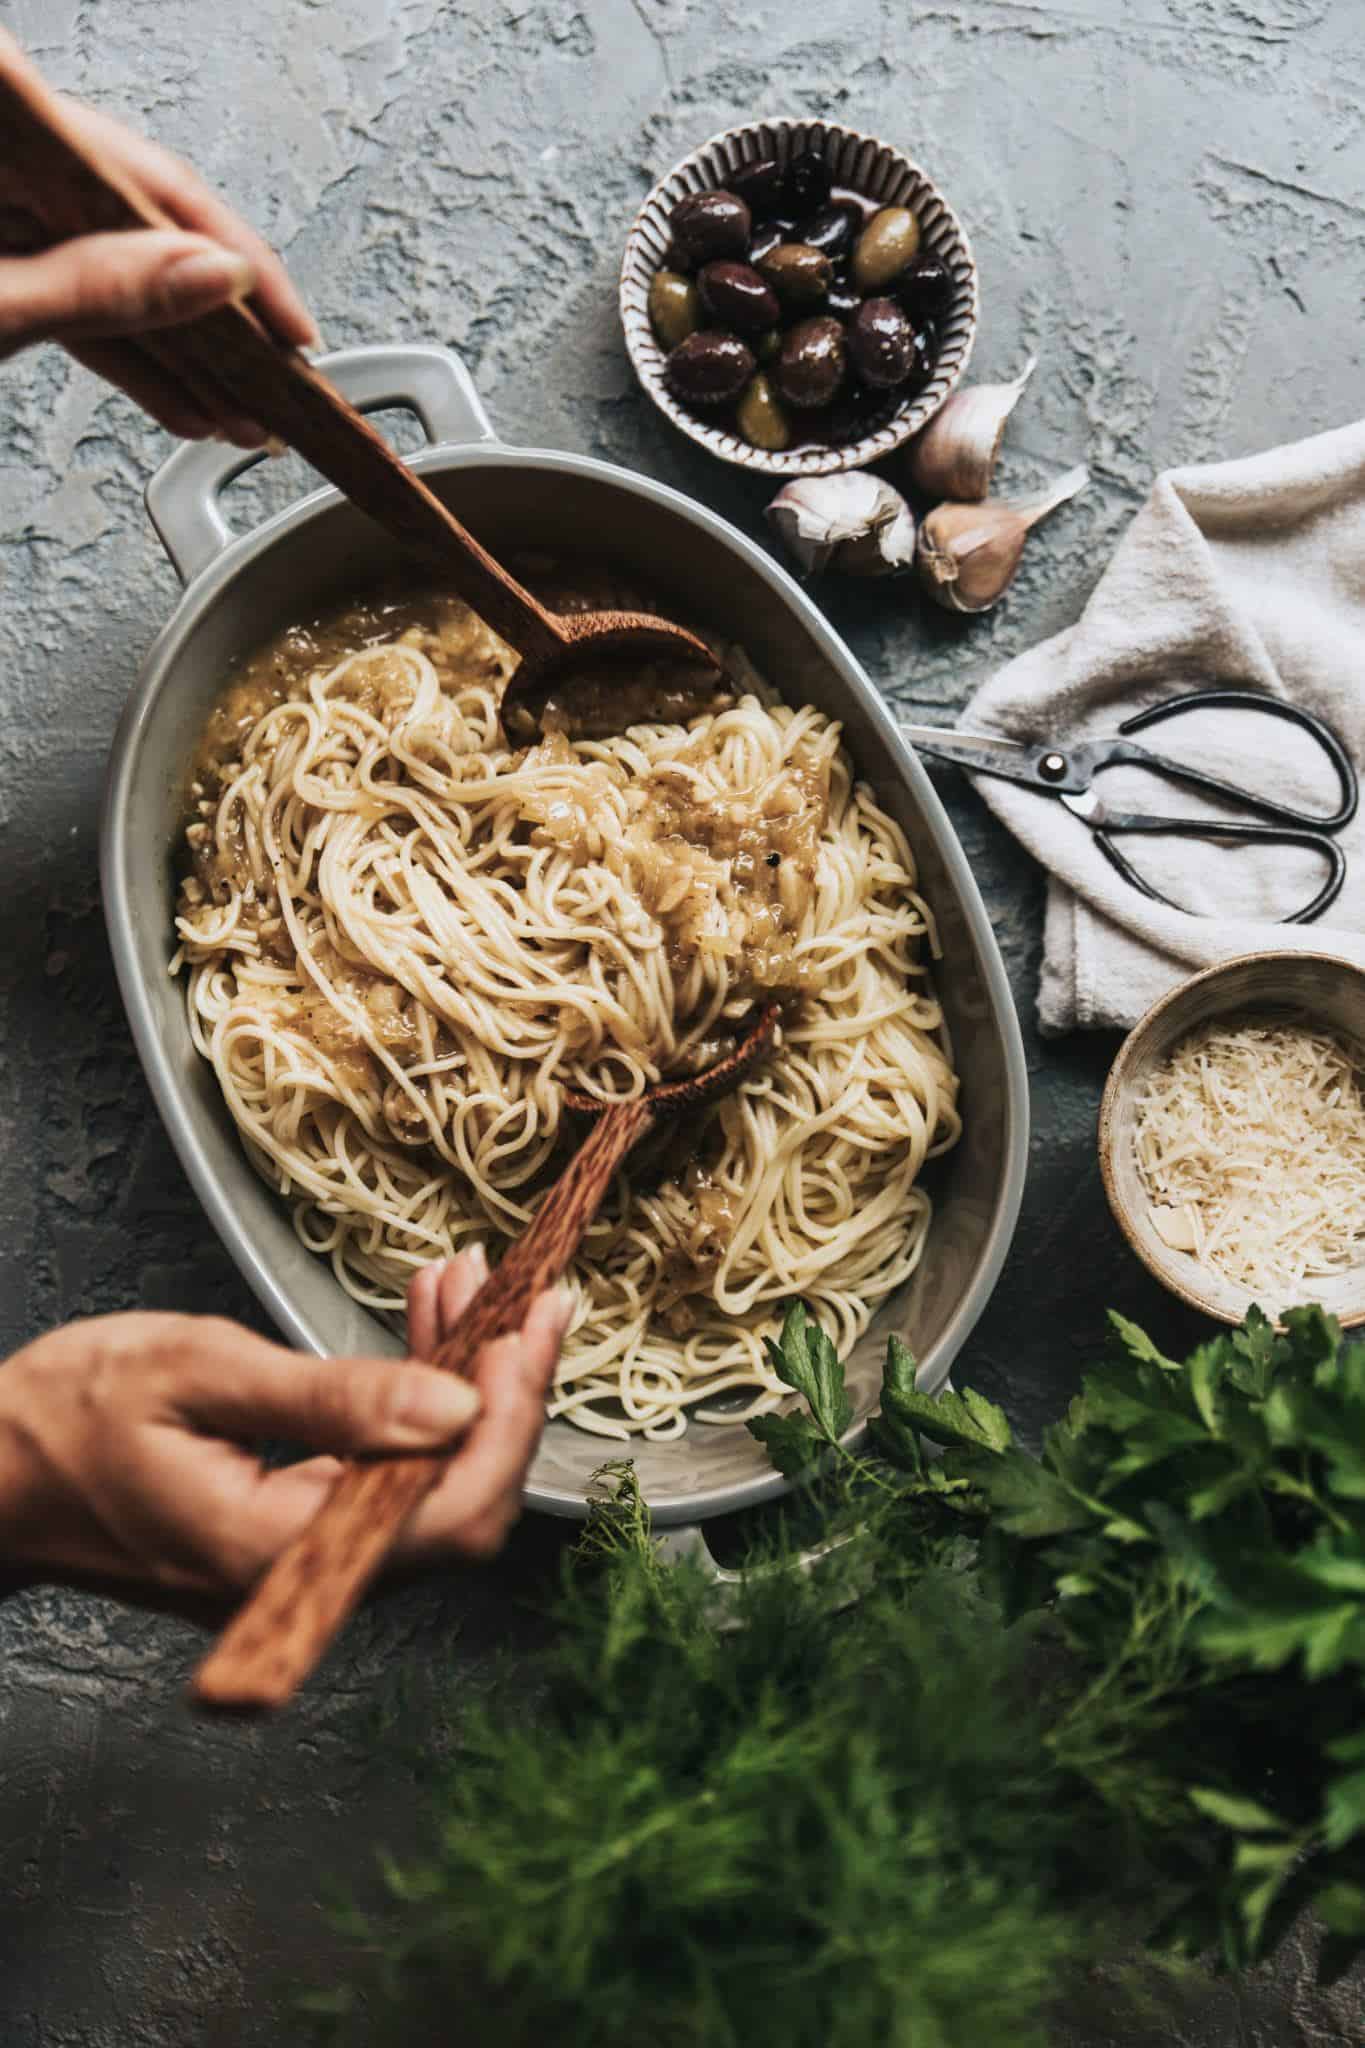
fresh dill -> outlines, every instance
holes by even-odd
[[[557,1626],[531,1713],[504,1702],[460,1720],[456,1749],[430,1777],[430,1850],[424,1861],[389,1870],[391,1909],[343,1918],[358,1959],[355,1982],[312,2000],[346,2037],[393,2043],[449,2037],[453,2009],[477,2010],[481,2043],[531,2043],[549,2037],[620,2048],[1041,2048],[1060,1985],[1106,1960],[1137,1924],[1159,1952],[1212,1953],[1240,1969],[1264,1956],[1311,1906],[1327,1928],[1321,1969],[1343,1971],[1365,1949],[1365,1349],[1316,1308],[1289,1313],[1279,1333],[1258,1313],[1180,1362],[1115,1317],[1110,1351],[1038,1455],[1017,1446],[999,1410],[978,1394],[927,1397],[894,1339],[866,1451],[841,1446],[851,1418],[841,1370],[826,1338],[798,1303],[789,1313],[773,1360],[806,1406],[750,1425],[785,1472],[802,1472],[825,1531],[847,1537],[815,1575],[792,1568],[791,1545],[771,1534],[718,1628],[714,1591],[697,1571],[659,1559],[646,1507],[628,1464],[611,1468],[554,1610]],[[347,2010],[365,2010],[364,2034],[347,2036]]]

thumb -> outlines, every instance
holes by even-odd
[[[211,1344],[187,1361],[174,1391],[178,1410],[197,1425],[244,1441],[277,1436],[337,1453],[430,1450],[447,1446],[463,1433],[481,1410],[480,1394],[468,1381],[419,1362],[360,1358],[323,1358],[293,1353],[236,1331],[229,1361]]]
[[[129,232],[85,236],[34,255],[0,258],[0,350],[9,351],[37,339],[136,334],[186,321],[251,292],[255,274],[245,258],[200,235],[171,230],[142,229]]]

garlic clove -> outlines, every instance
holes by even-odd
[[[920,524],[916,564],[923,585],[941,606],[969,614],[988,611],[1002,596],[1015,575],[1029,531],[1056,508],[1073,497],[1089,483],[1088,469],[1077,465],[1036,497],[1020,501],[987,500],[979,503],[948,502],[935,507]]]
[[[1007,421],[1036,368],[1037,356],[1030,356],[1018,376],[1009,383],[970,386],[953,393],[910,447],[908,463],[910,482],[927,496],[959,502],[977,502],[986,499],[997,462]]]
[[[843,541],[836,552],[834,566],[839,572],[858,577],[881,577],[904,573],[913,567],[916,548],[916,524],[908,503],[889,485],[883,485],[883,506],[872,523],[864,532]]]
[[[808,577],[830,567],[855,576],[885,576],[909,570],[915,559],[916,531],[914,518],[904,497],[890,484],[861,470],[798,480],[784,487],[768,507],[766,516]]]
[[[921,524],[916,561],[922,581],[933,597],[944,607],[971,614],[987,610],[998,600],[1015,574],[1028,531],[1005,506],[947,503],[937,507]]]
[[[827,567],[840,543],[863,532],[878,503],[874,479],[856,472],[821,478],[801,479],[784,486],[767,507],[766,517],[807,576],[818,574]]]

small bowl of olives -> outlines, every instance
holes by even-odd
[[[779,120],[733,129],[704,144],[657,185],[641,209],[626,245],[619,298],[628,353],[645,390],[680,430],[724,459],[775,476],[818,475],[865,466],[886,456],[925,427],[965,372],[975,335],[978,279],[967,238],[943,196],[906,155],[873,138],[829,123]]]

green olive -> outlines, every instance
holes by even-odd
[[[833,266],[829,257],[815,248],[799,242],[786,242],[779,244],[760,258],[756,267],[787,308],[811,309],[824,301],[833,279]]]
[[[660,269],[651,280],[647,308],[656,334],[663,348],[670,351],[702,325],[702,313],[697,288],[691,279],[677,272]]]
[[[865,293],[878,291],[896,277],[915,259],[920,245],[920,229],[916,215],[909,208],[893,207],[880,210],[861,232],[853,249],[852,270],[854,284]]]
[[[781,451],[789,448],[792,438],[791,427],[767,376],[759,372],[750,382],[738,403],[735,420],[742,436],[754,447],[771,451]]]

